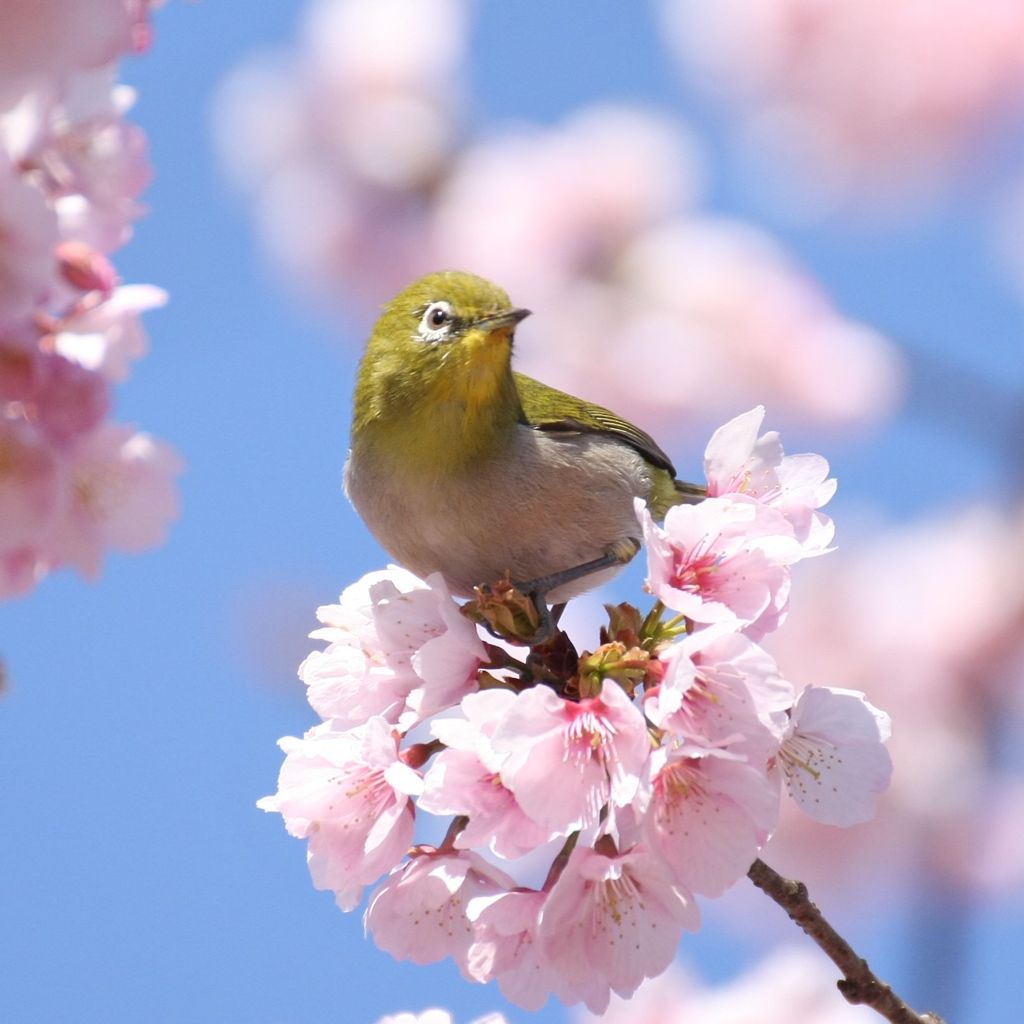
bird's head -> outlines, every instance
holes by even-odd
[[[388,404],[395,402],[407,407],[427,403],[454,404],[471,410],[504,399],[512,388],[510,357],[515,327],[530,311],[513,306],[505,292],[487,280],[465,272],[447,271],[429,274],[411,284],[385,306],[371,334],[360,371],[356,400]]]

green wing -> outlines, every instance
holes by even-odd
[[[538,430],[553,433],[591,433],[609,435],[636,450],[650,463],[675,477],[675,470],[668,456],[647,433],[607,409],[555,389],[520,373],[514,373],[515,383],[519,394],[524,423]]]

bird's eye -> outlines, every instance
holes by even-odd
[[[447,334],[454,319],[449,303],[442,301],[434,301],[426,308],[420,322],[419,333],[425,340],[436,341],[443,337]]]

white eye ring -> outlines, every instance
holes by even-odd
[[[433,342],[441,340],[449,333],[454,319],[450,304],[445,301],[436,301],[428,305],[423,314],[418,329],[419,336],[426,341]]]

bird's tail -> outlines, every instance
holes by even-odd
[[[674,482],[675,489],[678,496],[677,502],[681,504],[695,504],[703,500],[707,497],[706,486],[695,484],[676,479]]]

